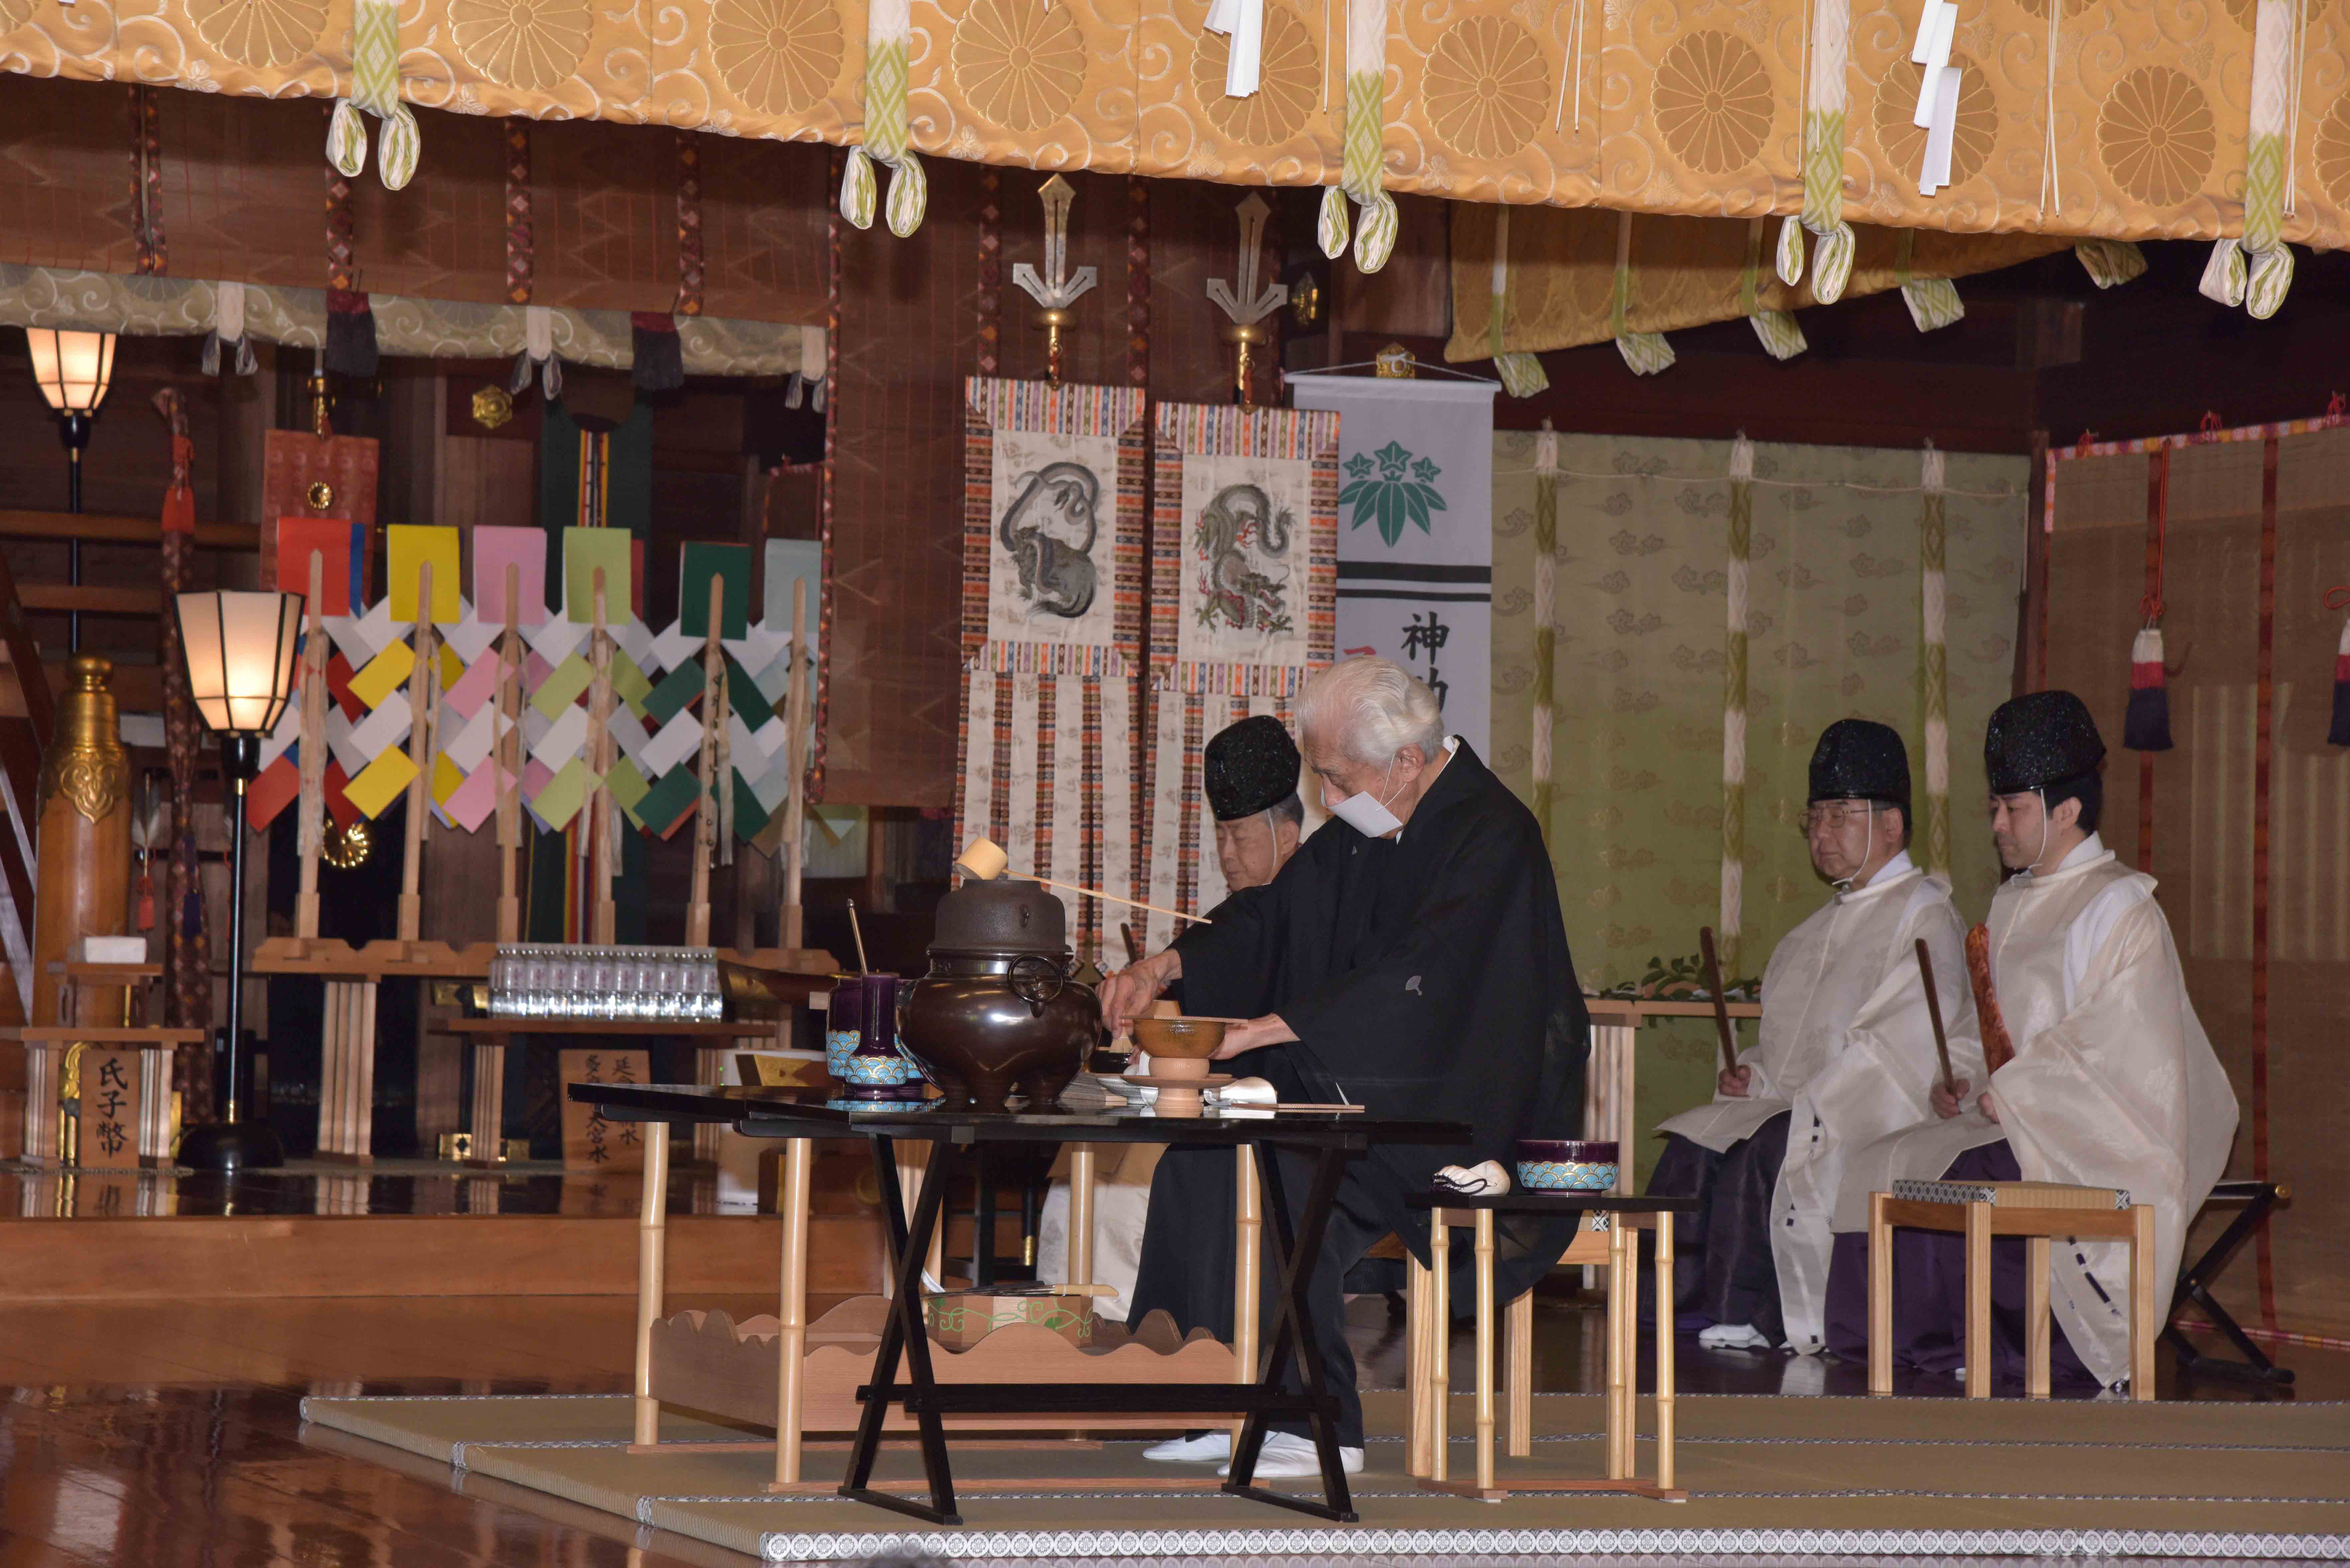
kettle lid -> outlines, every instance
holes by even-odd
[[[941,898],[935,912],[932,950],[969,952],[1062,954],[1067,950],[1066,909],[1058,898],[1035,882],[1006,877],[992,881],[967,880]]]

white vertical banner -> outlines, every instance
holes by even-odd
[[[1443,704],[1446,725],[1482,754],[1490,749],[1492,553],[1492,452],[1493,382],[1306,375],[1288,379],[1297,409],[1335,410],[1341,416],[1336,645],[1339,659],[1372,652],[1393,659],[1430,683]]]

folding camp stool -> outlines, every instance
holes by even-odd
[[[2043,1182],[1898,1180],[1890,1192],[1871,1193],[1869,1211],[1869,1388],[1874,1396],[1892,1391],[1892,1229],[1909,1228],[1963,1233],[1966,1243],[1966,1397],[1987,1399],[1991,1391],[1991,1251],[1994,1235],[2023,1236],[2027,1243],[2025,1321],[2027,1397],[2048,1398],[2050,1389],[2050,1240],[2056,1237],[2119,1241],[2130,1246],[2129,1336],[2132,1399],[2154,1398],[2153,1350],[2157,1337],[2153,1209],[2133,1204],[2126,1190]]]
[[[2218,1181],[2206,1203],[2240,1202],[2246,1206],[2201,1255],[2180,1271],[2170,1309],[2172,1318],[2191,1299],[2215,1330],[2223,1335],[2243,1358],[2240,1361],[2200,1354],[2172,1322],[2166,1322],[2161,1337],[2172,1345],[2181,1368],[2189,1372],[2254,1379],[2286,1386],[2294,1382],[2293,1370],[2277,1366],[2241,1328],[2209,1289],[2242,1241],[2265,1222],[2277,1202],[2291,1202],[2288,1186],[2252,1179]]]

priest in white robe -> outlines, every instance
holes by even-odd
[[[1898,1179],[2023,1179],[2120,1189],[2155,1209],[2156,1278],[2167,1287],[2179,1268],[2186,1229],[2225,1168],[2238,1121],[2237,1099],[2188,998],[2180,961],[2151,878],[2121,864],[2097,836],[2104,745],[2087,709],[2073,693],[2051,691],[2013,699],[1992,714],[1985,745],[1992,837],[2011,877],[1994,897],[1988,924],[1991,997],[1981,1026],[1995,1064],[1982,1090],[1937,1097],[1936,1115],[1854,1155],[1836,1207],[1830,1344],[1841,1355],[1866,1355],[1866,1200]],[[2053,1370],[2116,1387],[2128,1376],[2128,1283],[2124,1244],[2081,1241],[2052,1248]],[[1897,1231],[1893,1280],[1896,1364],[1928,1371],[1963,1371],[1963,1241],[1954,1235]],[[2022,1241],[1994,1242],[1993,1376],[2022,1376]],[[2002,1030],[2014,1054],[2001,1064]]]
[[[1710,1347],[1824,1349],[1832,1214],[1847,1152],[1927,1115],[1939,1061],[1916,949],[1927,943],[1955,1069],[1981,1078],[1981,1056],[1963,968],[1963,927],[1944,878],[1926,875],[1908,856],[1910,782],[1902,739],[1884,724],[1847,718],[1822,733],[1809,767],[1809,807],[1802,822],[1814,868],[1835,896],[1778,943],[1763,975],[1759,1043],[1719,1075],[1715,1100],[1661,1125],[1670,1140],[1649,1182],[1649,1192],[1695,1193],[1704,1200],[1676,1262],[1675,1315]]]

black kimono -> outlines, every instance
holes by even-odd
[[[1440,1167],[1493,1158],[1511,1168],[1517,1138],[1576,1137],[1589,1023],[1565,941],[1550,861],[1534,816],[1461,742],[1396,840],[1373,840],[1335,819],[1313,835],[1269,885],[1236,894],[1177,940],[1186,1011],[1209,1016],[1280,1015],[1299,1039],[1233,1058],[1224,1070],[1270,1078],[1284,1100],[1357,1103],[1375,1115],[1463,1121],[1474,1130],[1468,1146],[1377,1147],[1347,1169],[1314,1284],[1315,1318],[1329,1381],[1342,1402],[1341,1442],[1363,1442],[1352,1358],[1344,1337],[1340,1281],[1363,1252],[1393,1231],[1424,1264],[1429,1257],[1427,1218],[1403,1207]],[[1165,1309],[1182,1331],[1203,1327],[1231,1338],[1234,1159],[1226,1150],[1170,1150],[1157,1170],[1130,1320]],[[1497,1284],[1506,1301],[1547,1271],[1572,1237],[1569,1221],[1497,1226]],[[1283,1165],[1285,1196],[1301,1202],[1308,1169]],[[1268,1263],[1263,1294],[1269,1320],[1275,1278]]]

